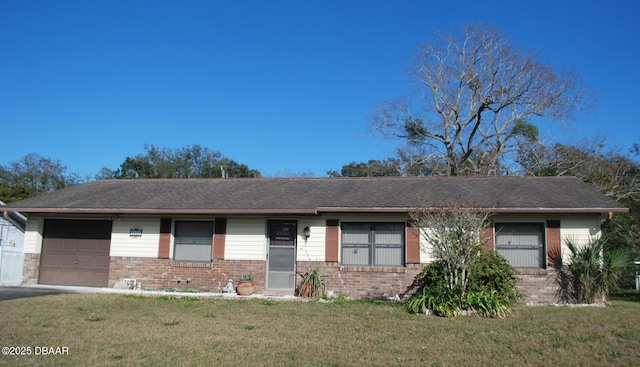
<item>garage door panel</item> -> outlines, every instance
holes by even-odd
[[[107,273],[108,272],[110,265],[110,259],[107,255],[107,257],[101,257],[95,258],[95,267],[99,269],[106,269]]]
[[[111,222],[107,221],[69,220],[53,219],[55,220],[45,220],[45,226],[40,267],[40,276],[39,283],[44,284],[90,286],[107,287],[110,262],[109,254],[110,250]]]
[[[74,239],[63,239],[61,240],[62,244],[62,249],[60,250],[73,253],[79,250],[81,247],[82,240]]]

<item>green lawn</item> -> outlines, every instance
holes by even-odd
[[[31,347],[31,355],[17,356],[0,355],[0,365],[143,366],[202,366],[225,365],[252,366],[490,366],[615,365],[640,365],[640,302],[617,300],[607,307],[517,307],[513,316],[503,319],[489,319],[470,317],[454,319],[408,314],[402,305],[370,302],[343,301],[334,303],[206,299],[92,294],[88,295],[56,295],[0,302],[1,325],[0,346]],[[68,355],[35,355],[36,347],[40,347],[68,348]]]

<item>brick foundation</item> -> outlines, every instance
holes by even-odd
[[[33,285],[38,284],[39,278],[40,254],[28,253],[24,253],[24,262],[22,284],[25,285]]]
[[[386,297],[409,295],[413,294],[412,287],[416,275],[420,273],[425,265],[423,264],[407,264],[406,267],[373,267],[343,266],[338,263],[321,263],[320,266],[326,291],[333,291],[336,296],[341,294],[348,298],[386,299]],[[299,274],[304,274],[311,266],[312,262],[298,262],[297,269]],[[300,277],[298,277],[298,285],[300,281]]]
[[[255,293],[265,293],[266,261],[232,260],[215,260],[211,263],[190,263],[176,262],[168,259],[117,257],[111,257],[109,283],[109,287],[113,287],[115,283],[125,278],[132,278],[141,284],[142,289],[163,290],[169,289],[180,290],[191,290],[220,292],[227,283],[228,279],[233,279],[237,282],[243,274],[250,274],[254,277]],[[415,277],[422,269],[424,265],[407,265],[407,267],[354,267],[342,266],[336,263],[322,263],[321,268],[327,290],[332,291],[337,295],[342,294],[349,298],[373,298],[377,299],[405,294],[410,289]],[[301,277],[311,266],[312,262],[297,262],[297,284],[301,282]],[[192,279],[191,283],[186,282],[187,277]],[[176,282],[178,277],[182,279],[181,283]]]
[[[250,260],[215,260],[211,263],[191,263],[177,262],[167,259],[130,257],[110,257],[109,288],[124,278],[132,278],[141,284],[142,289],[155,290],[195,290],[205,292],[220,292],[231,278],[237,283],[242,275],[251,274],[254,279],[256,293],[268,293],[265,289],[266,261]],[[405,299],[409,297],[415,292],[414,283],[416,277],[426,264],[408,264],[404,267],[375,267],[343,266],[338,263],[330,262],[320,264],[326,291],[332,291],[336,296],[341,294],[348,298],[384,299],[398,295]],[[525,296],[524,302],[531,304],[544,304],[567,303],[559,296],[556,269],[519,269],[518,280],[518,287]],[[40,258],[40,254],[25,253],[22,285],[38,285]],[[299,284],[302,276],[311,266],[313,262],[297,262],[297,284]],[[177,282],[179,276],[183,281]],[[191,278],[191,282],[187,282],[187,278]]]
[[[518,288],[525,296],[524,302],[530,304],[547,304],[566,303],[566,301],[561,299],[557,277],[557,273],[555,269],[518,269],[519,273],[517,276],[518,280]]]
[[[160,290],[172,289],[177,290],[193,290],[211,292],[221,292],[230,278],[237,282],[243,274],[251,274],[254,279],[256,293],[262,293],[265,285],[265,261],[243,260],[215,260],[211,263],[192,263],[176,262],[169,259],[118,257],[111,257],[109,277],[109,287],[113,287],[115,283],[125,278],[132,278],[141,284],[141,289]],[[182,281],[178,284],[177,277],[181,277]],[[187,277],[191,277],[191,282],[187,283]]]

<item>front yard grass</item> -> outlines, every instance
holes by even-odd
[[[640,302],[616,300],[606,307],[516,307],[513,316],[502,319],[467,317],[449,319],[407,313],[403,305],[371,302],[346,301],[331,303],[307,302],[283,302],[260,299],[233,300],[91,294],[46,296],[0,302],[0,347],[31,347],[32,355],[16,356],[0,355],[0,365],[101,366],[206,366],[214,365],[261,366],[519,366],[561,365],[566,366],[605,365],[640,365]],[[35,347],[68,347],[68,355],[34,355]]]

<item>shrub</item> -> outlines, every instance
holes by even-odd
[[[573,241],[569,239],[564,240],[571,253],[571,259],[567,267],[568,274],[563,274],[569,277],[576,301],[590,303],[594,303],[598,297],[607,295],[611,289],[615,287],[620,283],[623,272],[627,269],[633,266],[633,260],[630,252],[625,250],[611,250],[605,258],[604,251],[606,240],[604,237],[595,240],[591,240],[587,245],[579,246]]]
[[[481,250],[473,259],[470,269],[467,290],[464,294],[461,288],[450,289],[445,279],[446,270],[443,261],[439,260],[427,265],[418,276],[421,287],[411,299],[408,304],[409,311],[416,313],[426,313],[430,311],[439,316],[451,317],[460,315],[462,310],[473,311],[482,316],[489,317],[503,317],[511,312],[511,306],[523,298],[516,285],[515,271],[502,256],[492,251]]]
[[[494,251],[482,249],[479,255],[472,260],[468,291],[478,293],[495,291],[497,297],[506,299],[512,304],[525,299],[517,286],[516,271],[507,261],[503,256]]]
[[[445,278],[446,271],[444,261],[439,260],[433,262],[425,267],[421,273],[417,276],[420,281],[420,289],[412,298],[408,303],[409,311],[416,313],[427,313],[430,311],[437,315],[442,316],[449,317],[457,315],[461,309],[460,302],[461,289],[458,288],[454,290],[450,289]]]

